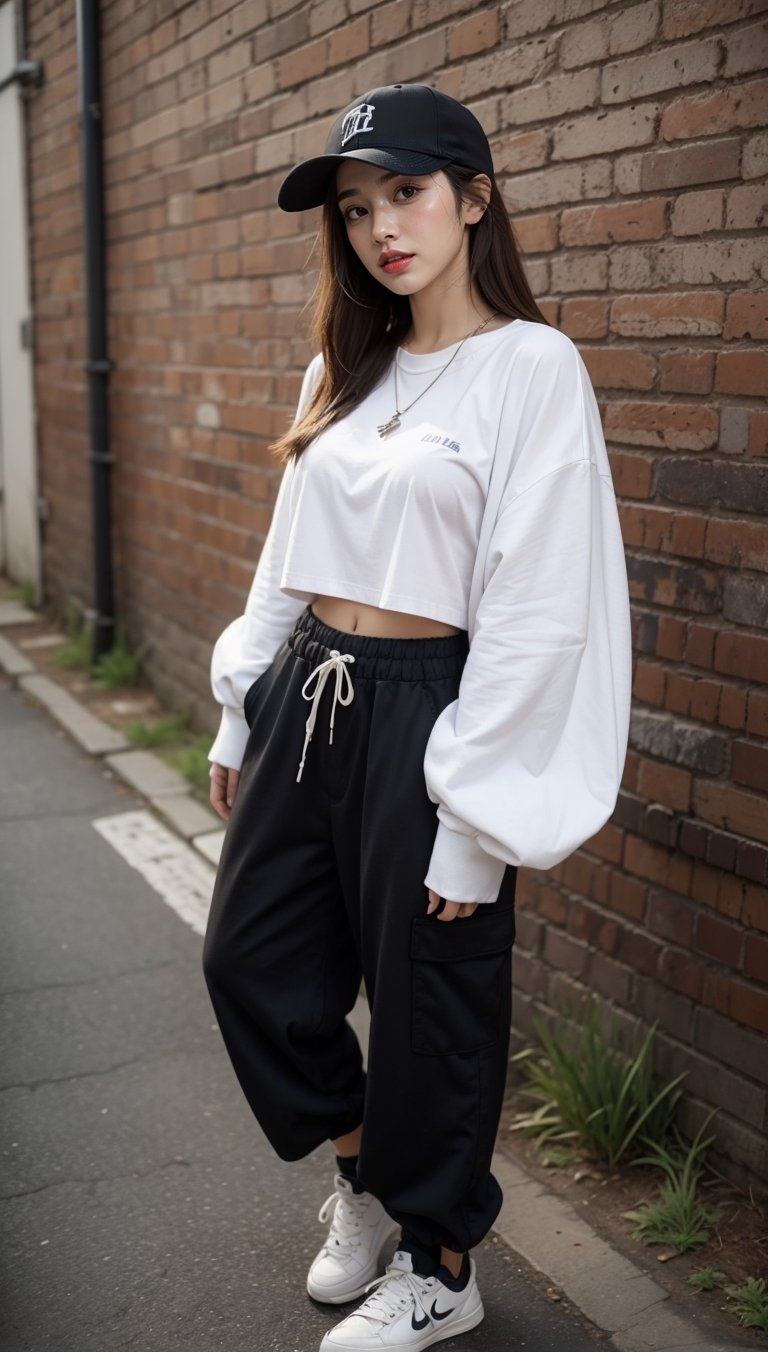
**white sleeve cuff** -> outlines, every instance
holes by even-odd
[[[439,821],[428,872],[424,884],[446,900],[470,903],[489,903],[497,900],[506,867],[504,861],[488,854],[479,844],[476,835],[458,833]]]
[[[250,730],[246,722],[244,713],[224,705],[219,730],[215,740],[208,754],[209,761],[240,771]]]

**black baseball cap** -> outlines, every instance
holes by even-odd
[[[365,161],[399,173],[425,174],[452,162],[492,175],[494,171],[489,143],[480,122],[463,104],[431,86],[422,84],[394,84],[373,89],[354,99],[338,114],[329,131],[324,154],[306,160],[294,167],[283,181],[278,192],[278,206],[285,211],[299,211],[323,204],[330,183],[339,164],[348,159]]]

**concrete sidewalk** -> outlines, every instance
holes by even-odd
[[[591,1324],[567,1322],[567,1305],[559,1308],[542,1297],[543,1305],[531,1318],[539,1334],[550,1315],[566,1321],[546,1335],[547,1341],[519,1341],[523,1331],[515,1318],[512,1322],[516,1345],[562,1352],[578,1352],[597,1341],[623,1352],[734,1352],[755,1345],[754,1339],[737,1333],[722,1341],[698,1329],[669,1293],[596,1234],[582,1216],[499,1153],[493,1165],[505,1194],[504,1206],[495,1228],[497,1239],[543,1276]],[[0,664],[11,687],[43,707],[93,765],[103,780],[105,770],[117,777],[115,790],[104,791],[114,810],[105,805],[92,826],[118,853],[199,935],[204,930],[207,901],[223,832],[219,818],[190,795],[188,784],[151,753],[129,750],[123,738],[36,670],[28,655],[13,639],[23,637],[23,626],[37,617],[16,603],[0,602]],[[494,1334],[485,1321],[483,1339],[468,1336],[459,1344],[503,1352],[512,1345],[499,1330]],[[270,1191],[270,1212],[278,1208],[286,1167],[277,1162],[268,1168],[280,1185]],[[98,1344],[82,1340],[78,1343],[16,1341],[13,1348],[87,1347]],[[355,1018],[362,1040],[366,1034],[367,1011],[360,1001]],[[311,1191],[312,1165],[303,1161],[302,1187]],[[193,1341],[184,1344],[192,1352],[225,1344]],[[178,1345],[166,1337],[162,1343],[139,1341],[136,1346],[169,1348]],[[234,1110],[242,1130],[247,1116],[239,1104]],[[278,1339],[254,1348],[284,1346]],[[102,1348],[126,1345],[104,1340]],[[279,1244],[279,1223],[272,1219]],[[230,1352],[242,1343],[230,1341]],[[38,759],[37,772],[46,775]],[[162,1095],[162,1078],[155,1088]]]

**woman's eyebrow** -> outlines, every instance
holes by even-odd
[[[396,177],[405,176],[392,171],[387,171],[375,180],[376,186],[380,186]],[[342,201],[346,197],[358,194],[361,190],[357,188],[348,188],[337,195],[337,203]]]

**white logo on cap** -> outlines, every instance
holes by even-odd
[[[373,131],[372,120],[374,105],[364,103],[349,111],[343,120],[341,144],[342,146],[350,139],[359,133]]]

